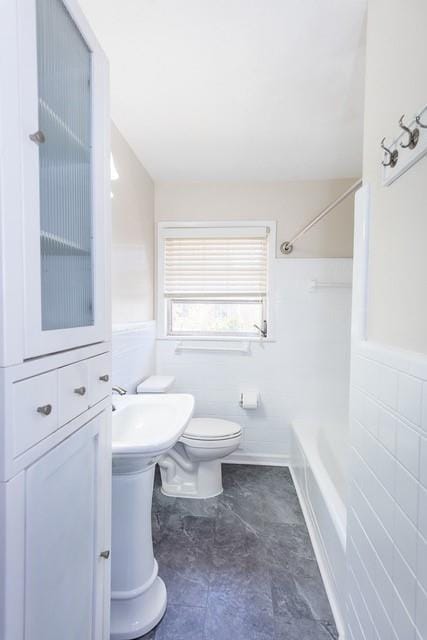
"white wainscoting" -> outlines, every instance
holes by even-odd
[[[354,344],[351,384],[351,471],[347,539],[347,601],[348,635],[351,640],[421,640],[427,638],[427,357],[391,349],[364,341]]]
[[[275,331],[274,341],[252,342],[249,353],[196,351],[175,351],[178,340],[157,340],[156,353],[156,373],[176,376],[174,391],[193,393],[196,399],[196,415],[215,416],[237,421],[244,426],[243,445],[226,461],[262,464],[287,464],[290,458],[291,424],[295,421],[319,424],[348,424],[348,389],[349,385],[351,288],[333,286],[312,291],[312,280],[331,283],[352,282],[352,259],[275,259],[275,288],[274,295]],[[260,395],[260,404],[257,410],[244,410],[239,407],[240,392],[246,389],[256,389]]]
[[[143,379],[154,373],[155,367],[155,321],[146,321],[146,322],[123,324],[113,326],[112,340],[112,380],[113,384],[122,386],[130,392],[135,392],[137,384]]]

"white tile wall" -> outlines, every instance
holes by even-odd
[[[113,326],[112,343],[112,380],[113,384],[122,386],[130,392],[135,392],[137,383],[155,372],[155,321],[147,321],[147,322],[135,323]]]
[[[369,343],[362,342],[355,345],[352,366],[350,410],[352,456],[348,526],[348,578],[347,609],[348,636],[353,640],[427,640],[427,435],[425,431],[427,408],[427,358],[392,350]]]
[[[157,341],[156,356],[156,373],[175,375],[177,380],[174,390],[191,392],[196,396],[196,414],[216,416],[239,421],[244,427],[243,443],[236,459],[259,459],[271,462],[286,462],[290,451],[290,423],[298,421],[339,429],[347,429],[350,343],[351,290],[346,288],[310,290],[311,281],[352,282],[352,259],[294,259],[275,260],[275,289],[273,302],[276,324],[276,342],[252,343],[251,353],[247,355],[234,353],[190,352],[175,353],[176,341]],[[240,393],[245,387],[259,390],[261,402],[258,410],[244,411],[239,406]]]

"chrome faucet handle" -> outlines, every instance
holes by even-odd
[[[262,336],[262,337],[266,338],[267,336],[267,322],[265,319],[263,322],[263,326],[262,328],[255,324],[252,326],[255,328],[259,331]]]
[[[121,396],[125,395],[127,392],[127,390],[126,389],[122,387],[117,385],[113,385],[112,388],[112,392],[114,392],[120,395]]]

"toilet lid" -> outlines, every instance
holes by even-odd
[[[183,437],[192,439],[203,440],[225,439],[241,434],[241,427],[239,424],[226,420],[211,418],[193,418],[190,421],[184,432]]]

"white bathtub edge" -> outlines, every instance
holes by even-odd
[[[315,522],[306,503],[303,492],[298,481],[291,464],[289,468],[296,490],[315,555],[327,595],[332,611],[339,636],[339,640],[346,640],[344,615],[339,605],[334,586],[334,581],[331,575],[328,562],[322,541]]]
[[[324,469],[313,469],[313,464],[318,465],[315,452],[306,450],[295,429],[293,433],[294,452],[289,467],[307,527],[337,628],[340,640],[345,640],[346,636],[345,609],[345,604],[340,597],[340,593],[345,587],[345,583],[339,588],[337,581],[337,573],[345,574],[345,523],[340,524],[331,507],[331,500],[336,508],[339,502],[341,502],[334,487],[331,495],[325,495],[325,491],[332,488],[332,482],[325,476]],[[321,495],[334,529],[335,538],[340,547],[341,561],[339,566],[333,567],[323,537],[328,532],[321,532],[319,528],[318,515],[311,501],[314,496],[310,496],[308,492],[307,479],[308,472],[314,477],[318,491]],[[340,557],[335,554],[335,561]],[[311,448],[309,443],[307,449]],[[330,484],[324,480],[329,480]]]

